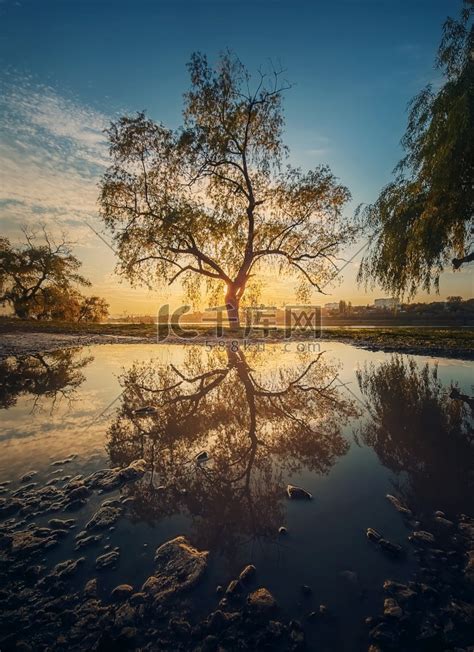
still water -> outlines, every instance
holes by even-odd
[[[79,586],[96,574],[94,561],[104,544],[121,547],[119,567],[100,573],[99,592],[105,600],[115,585],[126,582],[138,589],[151,572],[156,546],[184,533],[197,548],[211,551],[206,579],[192,592],[193,609],[205,613],[216,606],[215,586],[226,586],[248,562],[257,566],[258,585],[268,587],[287,616],[297,618],[325,603],[337,622],[328,640],[318,641],[319,631],[311,644],[330,650],[367,649],[363,619],[383,604],[382,584],[385,579],[407,580],[415,563],[410,552],[401,562],[385,556],[365,539],[366,527],[374,527],[388,539],[406,546],[408,529],[385,495],[395,494],[420,515],[442,510],[449,516],[473,512],[473,460],[471,408],[467,402],[449,397],[453,387],[471,396],[472,362],[372,352],[333,342],[310,350],[295,346],[267,345],[262,350],[170,345],[104,345],[1,361],[0,402],[0,482],[11,481],[4,494],[21,487],[20,477],[34,470],[38,487],[54,478],[87,474],[105,467],[125,466],[140,457],[147,461],[147,473],[140,481],[115,492],[129,495],[128,511],[98,548],[81,551],[86,560],[72,581]],[[47,568],[76,555],[74,541],[64,541],[45,556]],[[288,483],[303,487],[313,495],[313,501],[290,501],[284,492]],[[105,497],[97,496],[74,515],[80,529]],[[302,596],[301,585],[311,586],[312,595]],[[143,407],[153,407],[150,414],[135,413]]]

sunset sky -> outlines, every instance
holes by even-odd
[[[16,242],[21,238],[20,227],[46,223],[53,232],[66,231],[84,265],[82,272],[93,281],[93,292],[109,300],[112,313],[153,314],[163,302],[180,303],[183,297],[179,286],[150,292],[121,283],[114,273],[115,255],[90,227],[102,232],[105,242],[109,240],[97,216],[97,183],[108,161],[103,130],[113,117],[145,109],[152,118],[174,128],[181,123],[182,94],[188,87],[186,64],[193,50],[203,51],[213,62],[226,47],[234,51],[251,71],[270,60],[283,66],[292,85],[284,102],[286,119],[285,139],[291,151],[290,162],[307,169],[326,162],[354,196],[345,213],[351,215],[358,203],[374,201],[401,155],[399,142],[405,128],[407,101],[427,83],[439,84],[441,78],[432,65],[446,15],[457,15],[462,4],[456,0],[373,0],[305,1],[255,0],[246,3],[233,0],[134,0],[81,0],[0,0],[0,231]],[[366,304],[383,294],[378,289],[367,293],[354,282],[360,255],[343,271],[343,280],[325,297],[312,296],[315,301],[351,300],[354,304]],[[460,273],[447,272],[441,277],[440,298],[453,294],[472,296],[472,268],[466,267]],[[292,298],[293,285],[271,276],[264,279],[264,300],[279,304]]]

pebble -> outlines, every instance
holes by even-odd
[[[287,495],[291,499],[302,499],[311,500],[313,496],[309,492],[302,488],[294,485],[288,484],[286,490]]]
[[[256,568],[254,565],[250,564],[246,566],[245,566],[243,570],[241,572],[239,576],[239,578],[240,582],[244,582],[244,583],[248,581],[254,576],[256,572]]]
[[[111,551],[97,557],[95,564],[97,569],[100,570],[107,568],[115,567],[118,562],[120,557],[120,553],[119,548],[115,548],[115,549]]]

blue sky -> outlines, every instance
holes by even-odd
[[[372,0],[306,1],[258,0],[252,2],[222,1],[102,0],[3,0],[0,4],[1,161],[0,222],[3,231],[13,238],[21,223],[33,224],[41,219],[56,221],[75,235],[86,274],[92,278],[98,290],[112,297],[112,309],[118,311],[125,300],[131,311],[146,311],[159,296],[118,285],[113,273],[113,255],[84,224],[85,219],[98,226],[95,207],[96,184],[107,158],[101,130],[113,116],[145,108],[152,117],[173,127],[181,123],[182,94],[188,87],[186,63],[194,50],[204,51],[212,61],[225,47],[234,50],[251,71],[270,60],[285,67],[287,79],[293,84],[285,99],[286,137],[293,163],[307,169],[325,161],[350,189],[354,198],[348,213],[360,202],[373,202],[382,186],[388,182],[401,152],[399,142],[405,128],[407,102],[427,82],[440,83],[433,62],[446,15],[457,15],[462,2],[455,0]],[[355,266],[351,266],[342,284],[328,300],[343,297],[365,303],[381,292],[371,292],[367,297],[354,284]],[[441,295],[469,292],[467,273],[447,273],[442,280]]]

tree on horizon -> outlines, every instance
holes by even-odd
[[[224,299],[230,324],[239,326],[239,307],[244,296],[264,268],[273,268],[276,274],[295,275],[299,279],[298,296],[303,299],[313,289],[319,292],[337,271],[337,258],[341,248],[353,240],[356,228],[342,218],[342,208],[351,195],[325,164],[307,172],[286,164],[288,151],[283,142],[283,94],[290,86],[282,80],[282,71],[259,72],[253,88],[250,74],[235,55],[227,52],[220,57],[217,68],[212,68],[203,54],[194,53],[188,65],[192,87],[184,96],[183,126],[175,131],[156,123],[143,113],[123,117],[112,123],[108,131],[111,165],[103,176],[100,197],[101,215],[113,236],[119,259],[118,271],[134,283],[164,282],[170,284],[180,279],[189,297],[196,301],[203,289],[214,302]]]

